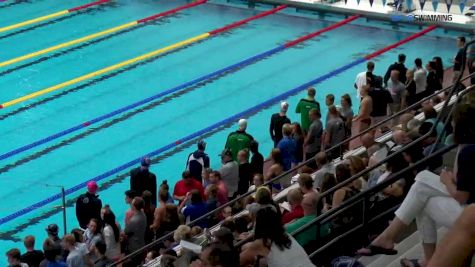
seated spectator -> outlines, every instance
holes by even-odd
[[[247,150],[242,150],[238,152],[237,160],[238,158],[239,167],[238,171],[239,175],[238,188],[238,192],[237,190],[238,195],[241,195],[247,192],[250,185],[250,183],[252,176],[252,167],[248,161],[249,155]]]
[[[347,159],[349,163],[350,173],[351,171],[351,176],[354,176],[365,170],[367,166],[366,165],[362,158],[357,156],[349,156]],[[365,174],[358,179],[360,180],[356,180],[353,184],[354,187],[359,190],[366,187],[366,184],[368,180],[368,174]]]
[[[246,206],[246,208],[249,212],[252,218],[255,218],[257,211],[263,208],[269,207],[276,211],[277,213],[281,214],[279,206],[275,203],[272,197],[272,195],[270,191],[267,187],[259,187],[256,193],[255,203],[250,204]]]
[[[94,247],[96,243],[102,240],[102,235],[101,235],[99,222],[98,220],[93,218],[94,219],[91,219],[86,230],[83,235],[84,243],[86,244],[88,251],[92,252],[94,251]]]
[[[431,153],[443,148],[445,144],[440,142],[436,143],[437,138],[437,133],[435,129],[431,129],[433,128],[433,124],[429,122],[425,122],[420,126],[419,130],[419,134],[422,136],[428,134],[430,134],[426,138],[421,141],[421,144],[423,148],[423,156],[428,157]],[[442,166],[443,161],[443,157],[439,155],[439,157],[434,158],[429,166],[430,171],[431,170],[435,170]]]
[[[297,145],[294,139],[293,140],[291,136],[292,134],[292,128],[291,124],[287,123],[285,124],[284,124],[281,130],[282,131],[283,137],[279,142],[276,147],[279,149],[282,155],[283,165],[283,170],[286,171],[291,169],[293,165],[297,163],[296,155],[297,151]]]
[[[331,161],[329,161],[325,152],[319,152],[315,157],[315,161],[318,168],[317,172],[315,174],[315,181],[314,185],[317,190],[321,188],[322,183],[324,175],[327,173],[334,173],[334,167]]]
[[[203,199],[204,197],[204,190],[200,182],[199,182],[192,178],[191,173],[188,171],[184,171],[182,174],[182,180],[178,181],[175,186],[174,190],[173,197],[181,203],[185,200],[187,194],[193,190],[197,190],[201,195]]]
[[[222,166],[220,170],[221,177],[226,186],[228,193],[228,198],[233,199],[238,191],[239,173],[239,167],[237,163],[233,159],[233,155],[229,149],[225,149],[221,154]]]
[[[267,182],[280,175],[284,172],[284,165],[281,152],[277,147],[276,149],[272,149],[270,156],[270,163],[271,165],[266,174],[265,178],[265,182]],[[279,191],[283,188],[282,187],[280,183],[284,181],[277,181],[272,184],[273,188],[273,190]]]
[[[331,208],[336,208],[340,206],[344,202],[355,195],[361,191],[357,188],[358,180],[355,181],[348,183],[344,186],[334,192],[332,199],[333,200]],[[343,163],[336,166],[335,173],[335,177],[338,184],[340,184],[345,181],[352,177],[351,172],[349,166]]]
[[[314,192],[318,192],[315,188],[314,190],[313,180],[310,174],[304,173],[303,173],[299,175],[298,180],[299,187],[302,192],[304,195],[308,193]]]
[[[170,191],[169,186],[167,180],[163,180],[161,184],[159,190],[159,194],[161,190],[162,190],[166,192],[167,198],[166,202],[163,202],[166,204],[173,204],[175,203],[173,199],[173,198],[169,192]],[[159,203],[160,205],[164,203],[161,202],[159,200]]]
[[[97,242],[94,248],[96,259],[94,262],[94,267],[104,267],[108,266],[113,263],[105,254],[106,252],[106,244],[102,241],[98,241],[100,242]]]
[[[9,267],[27,267],[29,266],[25,263],[21,262],[21,253],[19,249],[13,248],[14,249],[10,249],[6,254]]]
[[[285,224],[289,223],[296,219],[298,219],[304,216],[304,212],[301,204],[302,204],[303,195],[300,189],[293,189],[288,192],[287,196],[287,200],[289,204],[290,208],[290,211],[286,212],[283,213],[282,219],[282,223]]]
[[[239,241],[246,239],[249,235],[249,224],[251,223],[251,219],[250,216],[241,216],[235,219],[235,228],[234,235],[236,240]]]
[[[217,197],[218,205],[220,206],[226,204],[228,201],[228,190],[225,183],[222,180],[220,172],[216,171],[211,171],[209,179],[209,183],[216,186],[217,190]]]
[[[106,209],[104,212],[102,217],[103,221],[103,225],[102,234],[104,242],[106,246],[105,256],[109,259],[114,261],[119,259],[121,255],[120,238],[120,228],[116,220],[115,214],[109,209]]]
[[[225,245],[219,244],[210,244],[204,248],[201,254],[200,259],[196,260],[191,263],[190,267],[200,267],[211,266],[232,267],[236,267],[241,266],[239,263],[239,255],[237,251],[231,247]]]
[[[422,109],[424,114],[425,122],[429,122],[433,124],[435,124],[436,123],[438,114],[436,110],[432,107],[428,106],[429,107],[425,107]],[[437,136],[438,135],[444,134],[442,135],[445,136],[444,127],[443,123],[439,121],[436,125]]]
[[[208,211],[207,205],[204,203],[200,193],[198,190],[193,190],[189,193],[188,193],[184,201],[180,204],[179,209],[186,219],[186,224],[193,221],[206,214]],[[203,219],[195,224],[203,228],[208,228],[208,223],[207,219]],[[184,205],[189,201],[187,200],[191,200],[189,205]]]
[[[265,208],[258,211],[255,222],[254,241],[245,245],[242,249],[240,256],[240,266],[247,266],[254,263],[256,261],[256,257],[260,256],[265,259],[269,267],[287,266],[304,267],[309,267],[314,266],[307,255],[304,250],[292,236],[286,233],[282,224],[278,223],[281,219],[277,212],[270,208]]]
[[[320,193],[324,193],[337,185],[337,181],[334,174],[326,173],[323,179],[322,186],[320,192]],[[323,211],[325,212],[331,209],[333,198],[333,193],[329,195],[324,197],[322,201],[323,201]]]
[[[235,231],[235,229],[232,230],[226,226],[221,226],[219,229],[214,232],[213,233],[213,243],[219,244],[226,245],[230,247],[234,247],[234,238],[233,231]]]
[[[20,258],[21,262],[28,264],[29,267],[38,267],[40,264],[44,259],[45,258],[43,252],[40,250],[36,250],[34,249],[35,243],[35,237],[31,235],[29,235],[24,238],[24,244],[26,251]]]
[[[249,188],[248,192],[254,191],[255,190],[259,187],[264,183],[264,178],[262,174],[255,174],[253,178],[253,183]],[[255,194],[252,195],[255,196]]]

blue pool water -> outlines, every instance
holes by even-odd
[[[120,115],[110,120],[73,133],[0,162],[0,215],[4,217],[59,192],[59,186],[70,188],[118,166],[262,102],[421,30],[417,25],[397,28],[388,23],[361,18],[349,24],[239,70],[169,98],[129,115]],[[0,152],[4,153],[198,77],[219,69],[303,35],[328,26],[345,18],[332,14],[321,15],[288,9],[278,13],[252,22],[237,29],[168,54],[147,63],[79,88],[73,85],[57,92],[0,111]],[[212,1],[114,36],[50,58],[39,63],[0,75],[0,103],[16,98],[160,48],[253,15],[270,8],[266,6],[250,9],[243,5]],[[0,34],[0,62],[70,40],[171,9],[187,3],[182,0],[116,0],[113,4],[101,6],[28,31],[3,37],[6,33]],[[402,51],[408,56],[407,66],[412,66],[414,57],[421,57],[425,62],[438,54],[448,65],[455,52],[455,37],[461,34],[439,29],[375,58],[377,74],[382,74]],[[61,205],[59,200],[0,225],[0,252],[13,246],[21,247],[19,240],[29,233],[41,240],[45,237],[44,225],[55,222],[61,224],[63,214],[51,211]],[[0,4],[0,27],[87,3],[83,0],[64,1],[38,0],[2,9]],[[152,167],[160,182],[166,178],[172,186],[180,177],[187,155],[196,148],[192,145],[179,147],[159,155],[158,160]],[[122,196],[129,183],[124,171],[106,178],[100,184],[106,183],[106,188],[99,193],[103,203],[109,203],[122,223],[126,207]],[[347,91],[355,98],[352,85],[356,74],[366,68],[363,63],[317,85],[317,98],[323,105],[325,94],[332,93],[338,98]],[[268,135],[268,118],[278,110],[278,104],[261,110],[249,117],[249,132],[260,142],[262,154],[267,155],[272,145]],[[223,147],[226,136],[237,126],[228,124],[206,136],[212,167],[218,168],[220,164],[218,154]],[[296,121],[300,118],[293,111],[297,102],[306,92],[287,98],[290,105],[289,117]],[[77,226],[73,206],[67,209],[68,229]],[[0,69],[0,73],[26,63],[22,62]],[[85,190],[81,190],[66,197],[71,201]],[[51,97],[49,101],[37,102]],[[32,104],[28,109],[20,109]]]

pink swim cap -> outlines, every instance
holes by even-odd
[[[96,182],[95,181],[91,181],[87,183],[87,188],[89,193],[95,194],[97,192],[98,186]]]

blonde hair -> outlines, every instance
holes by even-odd
[[[179,242],[182,240],[187,240],[191,238],[191,229],[189,226],[185,225],[180,225],[175,231],[173,237],[175,241],[175,242]]]

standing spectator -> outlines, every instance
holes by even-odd
[[[287,102],[281,102],[280,108],[280,112],[272,115],[270,125],[270,132],[271,138],[274,142],[274,147],[277,147],[277,145],[282,138],[283,138],[282,133],[282,126],[287,123],[290,123],[290,120],[286,115],[289,105]]]
[[[326,173],[334,174],[335,170],[333,164],[328,158],[325,152],[319,152],[315,157],[315,162],[318,169],[316,173],[315,174],[315,182],[314,184],[316,189],[319,190],[321,189],[324,177]]]
[[[40,250],[36,250],[34,249],[35,243],[35,237],[31,235],[29,235],[24,238],[24,245],[26,249],[26,253],[22,254],[20,261],[26,263],[30,267],[38,267],[40,264],[44,259],[45,258],[43,252]]]
[[[305,153],[305,159],[307,160],[313,157],[317,153],[321,150],[321,139],[323,131],[323,128],[321,120],[321,116],[320,112],[316,109],[309,110],[309,117],[311,124],[307,135],[304,142]]]
[[[205,152],[206,147],[206,143],[204,140],[200,140],[197,145],[197,150],[189,155],[187,161],[186,170],[190,171],[192,177],[201,183],[203,182],[202,177],[203,172],[204,174],[205,169],[210,167],[210,161],[209,157]]]
[[[428,72],[426,85],[427,85],[424,96],[428,96],[433,94],[437,91],[442,89],[442,85],[436,72],[436,62],[434,61],[429,61],[426,67]]]
[[[61,247],[61,240],[59,237],[59,230],[58,225],[54,224],[49,224],[45,230],[46,230],[48,236],[47,240],[49,240],[58,247],[62,248]]]
[[[106,245],[103,241],[101,241],[96,244],[94,252],[95,252],[96,259],[94,262],[94,267],[104,267],[108,266],[112,263],[113,263],[106,255],[106,250],[107,252]]]
[[[436,75],[438,79],[440,84],[443,84],[445,71],[443,64],[442,58],[438,56],[436,56],[431,60],[435,62],[435,69]]]
[[[425,88],[426,76],[423,77],[424,83],[424,89],[419,93],[417,93],[417,84],[415,80],[414,74],[414,70],[409,70],[406,72],[406,76],[405,93],[406,98],[405,100],[408,106],[410,106],[417,102],[418,100],[423,99],[419,96],[424,93]]]
[[[103,215],[103,226],[102,233],[104,241],[106,245],[106,250],[105,254],[107,258],[114,261],[119,259],[121,255],[120,240],[120,229],[118,224],[116,220],[115,214],[108,208]]]
[[[263,174],[264,157],[263,156],[259,151],[258,149],[259,145],[257,141],[253,140],[250,144],[250,150],[252,153],[251,162],[250,162],[252,169],[253,174],[258,173]]]
[[[367,86],[363,86],[361,91],[360,91],[362,98],[360,105],[359,112],[357,116],[353,119],[353,122],[359,122],[359,126],[358,133],[360,133],[364,131],[370,127],[371,123],[371,119],[370,115],[372,112],[373,103],[372,98],[368,93],[369,93],[369,85],[365,85]]]
[[[200,182],[199,183],[196,179],[192,178],[191,173],[188,171],[184,171],[182,174],[182,180],[178,181],[175,185],[173,196],[173,197],[181,203],[186,197],[187,193],[191,192],[194,189],[198,190],[201,194],[203,198],[204,196],[204,190]]]
[[[300,189],[296,188],[291,190],[290,190],[287,195],[287,200],[289,204],[290,208],[290,211],[284,213],[282,217],[282,223],[285,224],[289,223],[295,220],[296,219],[303,217],[304,215],[303,209],[301,204],[302,204],[303,195]]]
[[[296,156],[297,149],[297,145],[294,139],[291,138],[292,130],[292,126],[288,123],[283,125],[282,129],[283,135],[284,136],[277,146],[277,147],[280,151],[281,152],[284,165],[284,171],[290,170],[292,166],[292,165],[297,163]]]
[[[130,189],[135,191],[138,196],[142,196],[143,192],[147,190],[152,193],[152,202],[155,207],[157,204],[157,186],[156,175],[152,173],[149,169],[151,164],[150,158],[144,157],[141,161],[141,166],[130,171]]]
[[[185,218],[185,223],[187,224],[195,220],[204,215],[208,212],[207,206],[198,190],[192,190],[191,192],[187,193],[186,200],[190,200],[189,205],[184,204],[189,201],[184,201],[180,204],[179,209]],[[208,222],[206,218],[199,221],[199,222],[195,224],[203,228],[208,228]]]
[[[384,84],[388,85],[387,84],[387,83],[391,75],[392,70],[396,70],[400,73],[399,74],[398,78],[400,82],[404,84],[406,80],[406,73],[407,69],[404,64],[406,59],[406,55],[402,54],[399,54],[398,57],[398,62],[396,62],[388,67],[387,71],[384,77]]]
[[[307,89],[307,98],[304,99],[304,98],[299,101],[296,107],[296,113],[302,114],[301,115],[301,126],[304,133],[306,135],[308,131],[311,123],[308,116],[310,110],[315,109],[317,109],[320,113],[320,105],[315,99],[316,92],[315,88],[311,87]]]
[[[215,185],[217,189],[217,197],[218,205],[220,206],[226,204],[228,201],[228,190],[225,183],[222,181],[221,174],[217,171],[212,171],[210,174],[210,180],[209,178],[210,184],[208,185]]]
[[[345,140],[346,134],[345,128],[345,124],[338,111],[335,106],[329,106],[329,119],[326,125],[324,143],[325,149],[331,148]],[[328,152],[329,159],[336,159],[339,155],[343,153],[343,148],[344,147],[340,146]]]
[[[427,87],[426,82],[427,84],[427,72],[424,68],[422,64],[422,60],[420,58],[416,58],[415,61],[415,67],[413,73],[412,79],[415,83],[416,95],[421,95],[425,91]],[[405,85],[409,84],[413,81],[407,81]],[[415,98],[418,100],[420,99]]]
[[[453,82],[456,82],[460,75],[462,75],[461,71],[462,67],[466,64],[466,56],[464,53],[464,48],[466,41],[465,37],[462,36],[457,38],[457,45],[458,51],[453,61],[454,64],[453,69]]]
[[[170,195],[169,190],[170,190],[168,184],[167,180],[163,180],[160,186],[159,190],[161,190],[165,191],[167,196],[167,201],[164,203],[169,204],[174,204],[174,201],[172,196]],[[160,194],[161,191],[159,191]]]
[[[405,107],[405,87],[404,83],[401,82],[399,77],[400,75],[399,71],[395,70],[393,70],[392,72],[391,70],[390,78],[387,83],[387,89],[390,93],[393,100],[393,102],[389,105],[391,113],[390,115],[392,115],[398,112],[403,108]],[[392,126],[396,126],[397,120],[393,118]],[[406,78],[405,76],[404,81]],[[403,74],[406,75],[406,73]]]
[[[361,94],[360,92],[362,87],[366,85],[367,83],[367,74],[369,73],[373,73],[375,66],[374,62],[370,61],[368,62],[367,63],[367,70],[359,73],[357,74],[354,86],[357,91],[357,99],[360,100],[362,99]]]
[[[133,199],[137,196],[136,192],[133,190],[127,190],[125,193],[125,202],[129,207],[130,208],[126,211],[125,218],[125,225],[128,225],[130,219],[133,215],[132,203]]]
[[[145,239],[146,243],[150,243],[153,239],[153,234],[150,228],[150,227],[153,223],[154,219],[155,207],[151,202],[152,197],[152,193],[147,190],[143,192],[142,197],[144,201],[144,207],[143,211],[146,216],[147,220],[147,225]]]
[[[349,94],[344,94],[341,98],[341,103],[340,101],[341,106],[338,110],[342,119],[343,119],[344,123],[345,123],[346,135],[347,138],[351,136],[352,122],[354,115],[354,113],[352,107],[352,102],[351,98]]]
[[[327,109],[327,113],[325,123],[327,123],[329,119],[329,112],[328,112],[330,107],[334,105],[335,97],[333,94],[328,94],[327,96],[326,94],[325,102]]]
[[[68,255],[66,259],[66,263],[68,267],[87,267],[85,255],[86,256],[85,252],[81,247],[76,245],[76,240],[73,234],[68,234],[63,237],[62,245],[63,245],[64,250],[65,250],[69,251]]]
[[[55,244],[55,242],[50,239],[46,239],[43,244],[43,248],[45,257],[45,261],[42,261],[41,266],[54,267],[67,267],[66,263],[62,260],[62,256],[60,261],[59,257],[62,253],[62,249],[60,244]]]
[[[271,165],[267,171],[265,178],[266,183],[267,182],[272,179],[276,177],[281,175],[284,171],[284,164],[280,150],[278,148],[274,148],[271,152],[270,157],[270,163]],[[272,184],[272,185],[276,190],[280,191],[282,188],[280,183],[278,182],[285,183],[286,181],[281,180],[276,183]]]
[[[371,98],[371,102],[372,104],[370,116],[371,116],[370,123],[374,125],[384,120],[387,116],[387,112],[391,103],[393,103],[393,100],[389,91],[382,88],[382,84],[378,82],[372,82],[368,94]],[[380,126],[381,132],[387,131],[387,126],[384,124]]]
[[[238,190],[238,194],[240,195],[246,193],[248,190],[252,176],[252,168],[249,162],[249,155],[247,150],[240,150],[238,154],[238,159],[239,167],[238,174],[239,172]]]
[[[21,253],[19,249],[13,248],[14,249],[10,249],[6,254],[9,266],[10,267],[28,267],[28,264],[21,262]]]
[[[100,230],[99,222],[98,220],[93,218],[94,219],[91,219],[86,230],[83,235],[84,243],[86,244],[88,251],[92,252],[96,243],[102,240],[102,236]]]
[[[292,139],[295,141],[296,145],[295,160],[296,158],[297,163],[299,163],[303,162],[304,156],[303,147],[304,149],[304,135],[301,127],[299,123],[298,122],[294,122],[293,124],[292,122]]]
[[[140,197],[135,197],[132,202],[132,207],[134,215],[131,218],[129,224],[125,227],[124,232],[127,238],[128,248],[128,253],[134,252],[139,249],[145,245],[145,233],[147,226],[147,220],[145,214],[143,213],[144,203],[143,199]]]
[[[239,128],[238,129],[238,130],[229,134],[225,145],[225,149],[229,149],[230,151],[232,156],[232,160],[237,161],[237,155],[239,151],[243,149],[248,149],[249,151],[251,141],[255,140],[254,139],[251,135],[246,132],[247,126],[247,120],[245,119],[240,119],[238,123]]]
[[[96,193],[98,188],[96,181],[91,181],[87,183],[87,192],[79,196],[76,202],[76,216],[80,226],[82,229],[86,229],[89,221],[93,218],[100,220],[100,216],[102,205],[101,201]]]
[[[225,149],[221,154],[222,166],[220,170],[221,175],[222,179],[226,186],[228,190],[228,198],[230,199],[234,198],[238,190],[239,172],[239,167],[237,163],[233,160],[231,151],[229,149]]]

